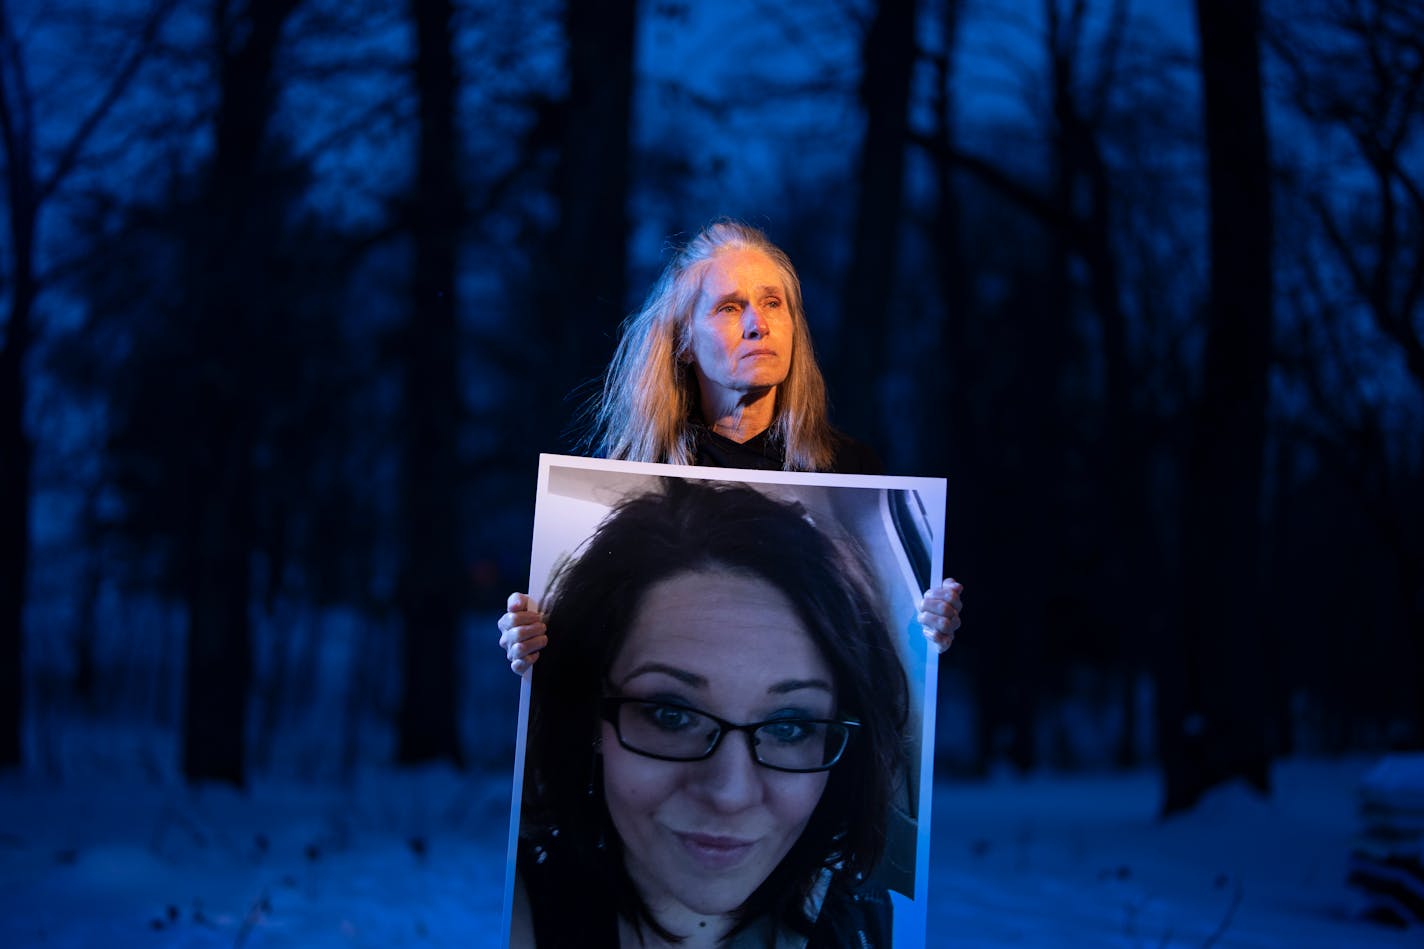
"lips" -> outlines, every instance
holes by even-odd
[[[737,866],[755,847],[756,841],[726,836],[695,833],[674,833],[678,840],[695,863],[708,870],[725,870]]]
[[[764,349],[757,349],[744,353],[741,358],[774,357],[777,355],[776,350],[763,348]]]

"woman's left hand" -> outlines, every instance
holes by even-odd
[[[917,620],[921,625],[924,636],[942,653],[948,650],[955,637],[955,631],[961,626],[961,618],[963,585],[951,578],[946,578],[940,586],[926,591],[920,605]]]

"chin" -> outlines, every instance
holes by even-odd
[[[752,377],[743,381],[738,388],[745,392],[762,392],[776,388],[782,385],[786,379],[786,374],[767,374]]]
[[[693,911],[710,916],[731,914],[740,909],[756,890],[775,869],[775,863],[767,867],[764,860],[758,860],[731,871],[709,873],[685,866],[665,865],[653,874],[663,881],[666,894]]]
[[[709,916],[722,916],[734,913],[741,908],[755,891],[756,885],[729,882],[722,885],[700,886],[690,886],[683,892],[673,894],[678,901],[695,912]]]

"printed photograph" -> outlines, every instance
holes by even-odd
[[[549,640],[523,690],[504,914],[511,947],[628,946],[681,938],[732,946],[924,946],[931,783],[935,670],[915,616],[915,603],[942,570],[945,482],[941,479],[843,476],[647,465],[545,455],[541,457],[530,584],[545,613]]]

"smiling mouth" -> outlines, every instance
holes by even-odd
[[[724,870],[736,867],[752,850],[757,841],[723,836],[692,833],[674,833],[683,847],[696,863],[708,870]]]

